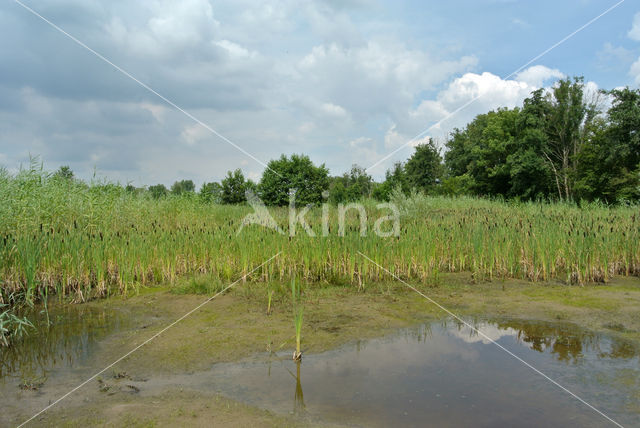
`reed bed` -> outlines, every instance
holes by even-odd
[[[355,209],[348,212],[344,236],[338,235],[338,211],[330,206],[329,235],[322,236],[321,207],[313,208],[306,217],[318,236],[310,238],[300,227],[294,238],[257,225],[247,226],[237,235],[244,216],[253,210],[247,206],[226,206],[203,203],[197,196],[171,197],[155,200],[144,194],[128,193],[120,186],[102,182],[86,183],[57,179],[34,167],[14,175],[0,171],[0,303],[11,304],[39,299],[49,294],[68,296],[78,302],[98,296],[126,292],[141,286],[171,283],[183,275],[205,273],[220,281],[232,281],[280,251],[284,252],[251,276],[252,281],[290,281],[294,276],[305,282],[346,282],[362,288],[371,282],[391,279],[382,269],[358,255],[360,251],[401,278],[428,284],[441,272],[471,272],[476,279],[515,278],[536,281],[560,280],[570,284],[605,282],[614,275],[640,275],[640,214],[637,206],[607,207],[596,203],[580,207],[570,204],[510,203],[471,198],[426,197],[417,195],[407,198],[397,195],[394,201],[401,209],[400,236],[382,238],[373,233],[374,222],[389,210],[377,210],[375,201],[364,201],[368,216],[366,237],[360,235],[360,222]],[[288,230],[288,212],[286,208],[275,208],[270,211],[284,230]]]

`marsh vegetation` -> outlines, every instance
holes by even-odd
[[[347,283],[362,289],[374,283],[390,279],[382,269],[358,255],[360,251],[401,278],[432,286],[438,285],[441,272],[469,272],[476,281],[498,279],[524,279],[530,281],[559,281],[566,284],[606,282],[616,275],[631,276],[640,274],[640,214],[636,206],[610,207],[594,203],[585,205],[505,202],[466,197],[452,198],[396,193],[391,197],[402,213],[399,236],[381,238],[372,233],[362,236],[360,219],[357,210],[347,211],[343,237],[338,235],[338,209],[329,209],[329,235],[322,236],[321,207],[313,208],[305,219],[317,233],[313,238],[299,229],[294,237],[257,225],[244,227],[239,237],[237,233],[243,217],[251,211],[250,207],[213,204],[188,195],[158,199],[130,192],[115,184],[96,182],[90,184],[58,178],[34,167],[12,175],[2,171],[0,176],[0,303],[11,306],[42,300],[49,296],[81,302],[97,297],[134,292],[141,287],[173,283],[184,275],[206,274],[210,285],[235,280],[283,249],[282,254],[246,279],[259,282],[288,281],[296,277],[313,287],[328,283]],[[273,217],[284,227],[289,220],[286,208],[272,208]],[[25,327],[7,314],[4,318],[18,327]],[[376,201],[362,202],[375,213]],[[366,223],[370,231],[376,218],[367,218]]]

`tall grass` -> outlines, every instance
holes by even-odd
[[[318,236],[309,238],[300,228],[294,238],[257,225],[245,227],[240,235],[236,234],[244,216],[252,211],[250,207],[204,204],[196,197],[169,197],[157,200],[127,192],[120,186],[103,182],[84,183],[57,179],[34,167],[12,175],[0,170],[0,303],[33,300],[48,293],[80,301],[113,293],[123,293],[141,286],[173,282],[184,274],[205,274],[221,282],[227,282],[254,268],[279,251],[284,253],[252,275],[252,281],[287,281],[295,276],[302,281],[339,281],[364,286],[368,283],[388,279],[384,271],[357,254],[361,252],[404,279],[432,284],[440,272],[470,272],[478,279],[517,278],[535,281],[561,280],[570,283],[606,281],[614,275],[640,275],[640,216],[637,205],[611,208],[596,203],[580,207],[566,204],[510,203],[470,198],[423,197],[418,195],[408,198],[397,195],[394,200],[402,210],[400,237],[381,238],[372,233],[374,222],[388,211],[378,211],[375,201],[364,201],[369,215],[367,237],[360,236],[360,223],[355,209],[348,212],[344,236],[338,236],[338,209],[330,208],[329,236],[322,236],[321,207],[312,209],[306,217]],[[288,212],[284,207],[270,210],[283,229],[288,229]]]

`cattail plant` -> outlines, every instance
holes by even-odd
[[[299,285],[295,285],[297,284],[294,278],[291,282],[292,298],[292,304],[294,320],[295,331],[296,341],[296,346],[295,350],[293,354],[293,360],[300,361],[302,357],[301,348],[301,333],[303,317],[303,307],[301,297],[301,289]]]
[[[268,291],[268,300],[267,311],[267,315],[270,315],[271,313],[271,307],[272,297],[274,293],[274,290],[270,289]]]
[[[640,218],[637,205],[610,207],[595,203],[577,206],[569,204],[514,203],[467,197],[456,198],[395,195],[392,201],[401,211],[399,236],[382,238],[373,233],[375,220],[388,213],[378,211],[376,201],[362,201],[368,215],[366,236],[361,236],[359,215],[356,210],[349,210],[340,229],[337,208],[315,207],[305,217],[317,236],[311,237],[299,229],[294,237],[257,225],[246,227],[237,235],[241,220],[253,210],[248,206],[215,205],[190,196],[170,196],[156,200],[144,193],[126,192],[121,186],[99,181],[88,183],[56,180],[37,165],[14,174],[0,169],[0,302],[17,303],[6,298],[11,294],[22,296],[23,301],[34,301],[45,295],[70,296],[79,301],[121,293],[136,292],[140,287],[172,283],[184,275],[207,274],[213,281],[226,282],[234,281],[284,248],[282,255],[263,267],[251,280],[265,282],[298,280],[308,282],[342,282],[357,286],[391,279],[377,264],[381,265],[403,279],[437,285],[442,272],[469,272],[478,280],[507,279],[511,278],[538,281],[562,280],[568,283],[605,282],[615,275],[640,275]],[[280,226],[288,224],[288,207],[269,207],[270,212]],[[327,236],[321,236],[324,229],[322,215],[325,208],[328,212]],[[358,250],[377,262],[372,263],[359,256]],[[271,311],[272,295],[266,310]]]

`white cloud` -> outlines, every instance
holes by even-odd
[[[515,76],[516,80],[527,83],[529,85],[538,88],[544,86],[545,83],[551,79],[561,79],[566,77],[564,73],[557,69],[553,69],[540,65],[536,65],[522,71]]]
[[[636,85],[640,85],[640,58],[635,62],[633,63],[630,69],[629,74],[634,78],[634,82]]]
[[[347,47],[333,43],[314,47],[298,64],[298,75],[303,77],[308,89],[314,97],[323,94],[329,97],[332,103],[339,105],[356,115],[381,114],[406,114],[417,93],[431,89],[454,74],[465,70],[476,64],[476,58],[466,55],[456,60],[440,60],[423,51],[410,49],[399,43],[376,41],[370,41],[361,46]]]
[[[640,12],[635,14],[631,30],[627,33],[629,38],[635,41],[640,41]],[[640,57],[631,66],[629,70],[629,75],[633,78],[636,85],[640,85]]]
[[[513,108],[520,105],[534,90],[549,84],[554,79],[563,78],[564,74],[557,70],[542,66],[534,66],[520,72],[514,79],[505,80],[489,72],[480,73],[466,73],[452,81],[433,98],[425,99],[388,127],[384,136],[384,148],[388,151],[406,145],[408,149],[400,151],[394,158],[405,158],[412,147],[433,138],[437,141],[442,141],[453,128],[462,128],[477,115],[502,107]],[[375,169],[377,173],[382,172],[392,160]],[[587,90],[593,90],[593,82],[587,82]],[[381,158],[387,153],[382,153],[377,159]],[[419,134],[420,138],[413,140]]]
[[[640,12],[635,14],[631,30],[628,33],[628,37],[631,39],[636,41],[640,41]]]
[[[219,25],[213,16],[213,10],[208,0],[186,0],[178,2],[163,0],[149,3],[146,22],[142,23],[135,21],[122,14],[116,15],[105,25],[105,29],[114,41],[138,55],[153,56],[167,56],[179,53],[185,49],[211,40]]]
[[[258,53],[249,50],[238,44],[225,39],[218,41],[214,42],[215,45],[220,47],[226,50],[230,55],[243,58],[250,57],[255,57]]]
[[[632,51],[621,46],[615,46],[608,42],[607,42],[597,54],[598,66],[603,69],[613,69],[618,66],[622,65],[627,66],[635,59]]]
[[[455,79],[433,99],[424,100],[412,111],[408,121],[404,123],[402,133],[407,140],[425,129],[430,125],[434,125],[439,121],[444,121],[431,130],[430,134],[440,136],[455,127],[461,127],[471,120],[478,114],[501,107],[513,108],[521,103],[538,86],[523,80],[505,80],[489,72],[479,73],[467,73],[460,77]],[[525,70],[523,76],[537,84],[544,77],[557,74],[538,69],[533,71]]]
[[[211,136],[210,131],[205,128],[197,123],[191,125],[185,126],[180,135],[183,141],[188,145],[192,146],[202,140]]]
[[[168,109],[163,105],[146,102],[140,103],[140,107],[150,112],[157,121],[161,123],[164,122],[165,116]]]
[[[322,109],[327,115],[338,118],[345,118],[348,116],[348,112],[342,107],[338,105],[330,103],[323,103],[322,105]]]
[[[488,71],[481,74],[471,73],[467,73],[461,77],[454,80],[449,87],[438,95],[438,99],[449,111],[453,110],[469,101],[479,97],[478,102],[481,104],[486,104],[498,106],[513,107],[526,96],[528,95],[535,86],[527,84],[527,82],[515,80],[504,80]]]
[[[401,145],[407,141],[406,137],[398,133],[396,124],[394,124],[386,131],[384,138],[384,145],[385,149],[389,150],[393,148],[397,147]]]
[[[376,14],[384,9],[378,4],[365,5],[358,1],[300,3],[293,0],[242,0],[211,2],[207,0],[132,2],[115,1],[99,4],[83,2],[92,12],[70,8],[62,0],[47,5],[50,16],[67,16],[73,34],[256,157],[266,162],[282,153],[308,153],[315,162],[326,162],[332,173],[339,174],[354,163],[368,166],[477,95],[483,97],[443,125],[439,134],[466,123],[477,114],[501,106],[515,106],[534,88],[559,75],[559,71],[539,66],[527,70],[507,82],[492,74],[475,72],[478,61],[464,46],[452,51],[441,47],[442,34],[431,40],[422,32],[415,33],[403,23],[385,19]],[[69,163],[79,176],[89,177],[94,166],[116,180],[143,179],[135,184],[170,183],[179,178],[191,178],[198,182],[220,179],[229,168],[261,169],[260,165],[182,115],[67,40],[45,37],[51,29],[39,25],[24,24],[19,11],[0,14],[1,23],[17,26],[10,31],[17,49],[0,52],[0,61],[9,71],[0,83],[0,148],[4,161],[19,164],[30,152],[40,154],[46,162]],[[394,160],[405,159],[408,152],[403,152],[380,167],[378,179]]]

